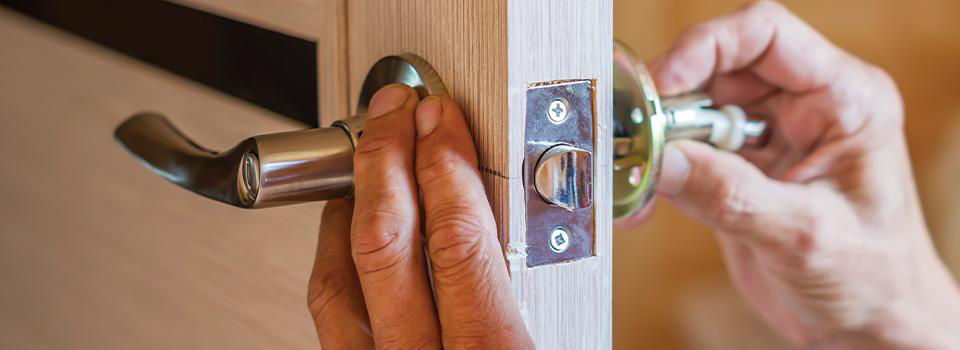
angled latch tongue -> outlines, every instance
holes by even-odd
[[[592,155],[589,151],[566,145],[561,144],[547,150],[537,164],[535,175],[535,184],[537,191],[543,199],[554,205],[570,210],[589,207],[592,203]]]

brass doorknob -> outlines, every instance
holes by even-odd
[[[659,177],[663,147],[668,140],[688,138],[707,142],[720,148],[735,151],[745,146],[761,146],[766,142],[768,131],[764,121],[750,120],[740,107],[732,105],[714,107],[712,101],[705,94],[692,94],[667,98],[661,98],[649,73],[643,64],[621,43],[615,41],[613,71],[614,99],[614,217],[628,216],[647,205],[652,197]]]
[[[155,113],[141,113],[134,115],[118,126],[114,133],[116,140],[147,167],[175,184],[206,197],[241,208],[259,208],[348,197],[353,191],[353,152],[358,138],[362,132],[368,105],[374,93],[382,87],[394,83],[402,83],[412,87],[423,97],[431,95],[447,95],[446,90],[436,73],[424,60],[412,55],[388,56],[377,62],[370,70],[361,91],[356,115],[333,123],[331,127],[255,136],[245,140],[226,152],[211,151],[188,138],[163,116]]]

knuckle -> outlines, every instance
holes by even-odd
[[[824,237],[816,227],[818,223],[811,223],[810,227],[804,228],[793,233],[792,238],[786,242],[785,252],[794,260],[796,265],[803,271],[809,272],[818,271],[823,271],[829,261],[825,256]]]
[[[774,240],[771,248],[776,250],[779,256],[783,257],[790,267],[801,273],[808,274],[826,270],[830,261],[827,251],[823,226],[822,221],[815,217],[804,217],[809,214],[801,213],[794,217],[796,226],[779,234],[778,238]]]
[[[375,161],[396,150],[403,146],[401,138],[391,135],[385,135],[378,133],[368,133],[359,139],[354,155],[356,163],[369,164],[368,161]]]
[[[714,21],[709,22],[697,23],[683,30],[680,36],[681,38],[681,45],[688,45],[697,40],[703,38],[712,36],[716,30]]]
[[[812,257],[816,256],[816,253],[819,251],[820,239],[819,235],[809,230],[802,230],[794,233],[792,239],[787,242],[787,249],[794,255],[802,258],[805,263]]]
[[[437,273],[450,274],[458,274],[471,271],[472,268],[485,263],[486,255],[484,254],[485,244],[484,236],[488,232],[476,217],[467,213],[467,208],[449,206],[435,213],[431,224],[428,244],[432,263]]]
[[[884,109],[888,113],[884,113],[890,123],[899,125],[903,125],[903,105],[899,90],[894,78],[886,70],[876,66],[869,65],[869,73],[877,82],[878,90],[877,94],[882,95],[870,99],[871,102],[880,101],[885,101],[889,104]]]
[[[722,226],[732,226],[744,219],[744,216],[748,214],[748,205],[749,201],[746,197],[742,182],[738,180],[730,178],[724,178],[713,190],[709,197],[707,216],[707,220],[718,224]]]
[[[481,322],[473,322],[457,330],[456,334],[446,335],[446,343],[449,348],[456,349],[486,348],[483,346],[477,346],[483,344],[490,345],[485,342],[489,336],[490,331],[488,327],[489,325],[482,324]]]
[[[460,178],[461,172],[467,169],[471,171],[475,171],[476,167],[470,162],[466,160],[459,154],[450,149],[441,149],[436,151],[428,153],[417,159],[416,170],[418,178],[422,184],[427,185],[439,179],[450,178]]]
[[[354,231],[351,242],[351,247],[354,263],[358,272],[364,274],[369,274],[389,270],[409,258],[413,247],[413,224],[410,219],[405,216],[392,211],[378,209],[365,212],[357,216],[354,225]]]
[[[438,349],[442,348],[442,341],[436,335],[429,335],[413,336],[404,334],[394,333],[393,335],[377,338],[377,348],[386,350],[391,349],[405,350],[410,349]]]
[[[344,295],[349,290],[354,282],[352,276],[348,276],[334,271],[326,271],[315,269],[312,274],[309,282],[307,300],[308,308],[316,321],[320,320],[326,315],[330,315],[329,308],[333,302]]]
[[[786,9],[783,5],[776,1],[770,0],[753,0],[744,7],[743,10],[744,12],[768,14],[782,14],[786,12]]]

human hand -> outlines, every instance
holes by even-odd
[[[420,102],[414,89],[401,85],[390,85],[373,96],[363,135],[358,143],[354,158],[355,177],[355,197],[354,201],[330,201],[324,210],[315,264],[309,284],[308,303],[323,349],[394,348],[398,349],[533,348],[513,296],[492,213],[480,177],[475,149],[461,109],[447,97],[429,97]],[[421,238],[421,225],[425,225],[426,253]],[[418,201],[418,191],[423,194],[422,209]]]
[[[932,247],[918,200],[903,131],[903,106],[896,86],[886,73],[840,50],[776,2],[758,1],[733,14],[695,26],[684,33],[665,56],[651,64],[651,71],[662,95],[671,95],[703,88],[718,105],[737,104],[757,115],[766,115],[775,133],[766,147],[741,152],[742,157],[691,141],[675,141],[666,147],[658,195],[690,215],[717,228],[717,237],[733,281],[743,297],[777,331],[794,342],[821,347],[863,347],[960,348],[960,291]]]

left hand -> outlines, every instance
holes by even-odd
[[[421,102],[413,89],[399,84],[385,87],[373,97],[362,137],[358,143],[354,157],[355,197],[353,203],[342,200],[328,202],[323,214],[315,265],[309,284],[308,305],[313,317],[323,349],[394,348],[398,349],[479,348],[533,348],[513,295],[494,220],[480,177],[476,152],[462,111],[450,98],[430,96]],[[421,238],[421,224],[425,225],[426,253]],[[422,209],[418,201],[418,193],[422,193]],[[426,267],[429,258],[431,275]]]

